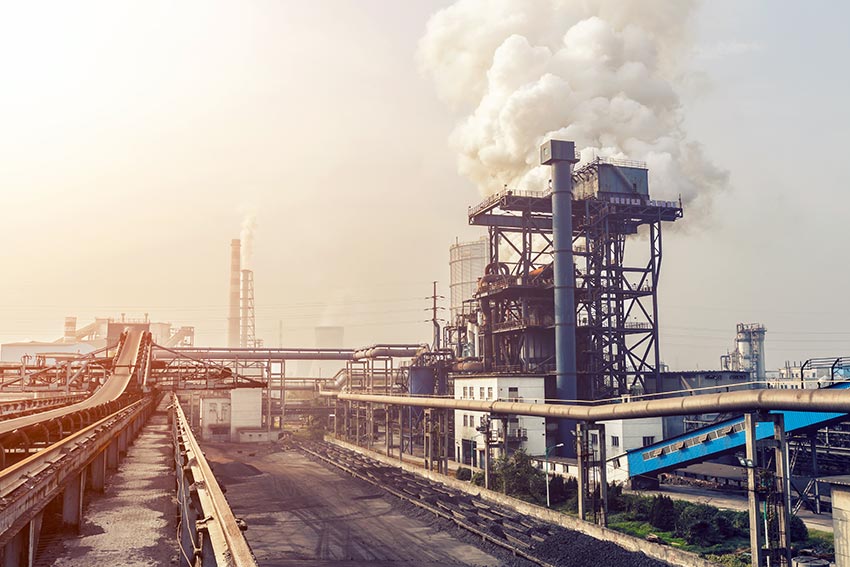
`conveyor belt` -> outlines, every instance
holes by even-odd
[[[737,417],[682,434],[645,447],[634,449],[626,453],[630,478],[645,475],[653,475],[717,457],[723,454],[742,449],[745,444],[744,417]],[[817,430],[848,418],[848,414],[828,412],[776,411],[784,415],[785,432],[789,434]],[[772,425],[768,423],[758,423],[756,430],[756,438],[763,439],[772,436]],[[835,390],[850,390],[850,382],[843,382],[830,387]]]
[[[132,376],[134,367],[142,344],[143,330],[129,330],[117,358],[112,372],[103,385],[88,398],[82,402],[26,416],[0,422],[0,436],[19,429],[64,416],[68,414],[96,407],[116,400],[125,392]]]

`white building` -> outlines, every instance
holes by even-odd
[[[473,376],[454,375],[454,394],[456,399],[495,401],[521,401],[531,403],[542,403],[544,399],[544,378],[540,376],[518,376],[484,375],[477,374]],[[477,467],[483,467],[485,435],[477,429],[482,426],[488,413],[463,410],[455,410],[455,453],[454,457],[457,462]],[[510,452],[522,448],[530,455],[544,455],[546,447],[546,427],[544,417],[516,416],[507,422],[507,444]],[[492,446],[497,448],[490,454],[495,458],[500,454],[506,440],[503,434],[504,426],[502,421],[494,418],[490,425]]]

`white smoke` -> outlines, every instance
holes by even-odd
[[[242,269],[252,269],[252,263],[253,257],[255,236],[258,225],[256,214],[252,212],[246,212],[243,217],[240,234],[241,244],[241,259]]]
[[[473,181],[485,195],[505,187],[534,190],[544,189],[549,178],[548,170],[539,166],[538,146],[548,138],[572,140],[581,151],[583,162],[598,156],[643,160],[649,166],[651,193],[655,199],[674,199],[680,195],[685,202],[708,206],[712,193],[726,186],[728,175],[707,160],[699,144],[688,139],[683,127],[681,103],[676,91],[680,55],[690,51],[686,41],[695,1],[550,0],[461,0],[433,15],[418,48],[423,70],[434,79],[439,96],[453,108],[469,112],[450,136],[450,145],[457,151],[459,172]]]

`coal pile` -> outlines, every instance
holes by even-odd
[[[612,566],[645,567],[669,567],[668,564],[648,557],[644,554],[628,551],[614,543],[598,540],[580,533],[564,529],[555,529],[555,533],[549,536],[542,542],[533,547],[532,552],[536,557],[559,567],[591,567]]]

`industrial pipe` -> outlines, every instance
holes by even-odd
[[[555,346],[556,352],[556,397],[561,400],[574,400],[586,397],[578,390],[576,368],[576,316],[575,293],[575,270],[572,246],[573,236],[572,213],[572,164],[576,162],[574,142],[549,140],[540,147],[540,165],[550,165],[552,172],[552,207],[554,266]],[[575,446],[569,442],[571,433],[575,431],[575,422],[561,419],[558,424],[558,442],[563,444],[561,454],[567,457],[575,457]]]
[[[241,292],[241,243],[239,239],[233,239],[231,242],[231,261],[228,318],[228,346],[232,347],[236,347],[240,345],[240,322]]]
[[[376,358],[381,357],[414,357],[428,350],[428,346],[423,344],[379,344],[359,349],[354,351],[353,357],[355,360]]]
[[[463,400],[442,398],[343,393],[321,391],[321,395],[346,400],[395,405],[475,411],[498,414],[533,416],[594,422],[608,420],[687,415],[706,413],[742,412],[762,410],[785,410],[794,411],[850,413],[850,390],[824,389],[802,390],[750,390],[652,400],[594,405],[569,405],[546,403],[537,404],[520,402]]]

